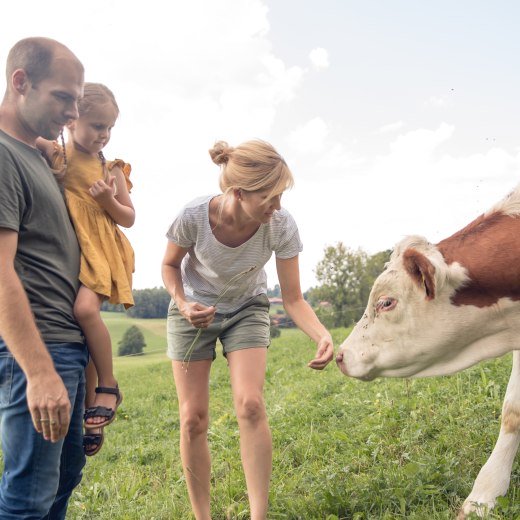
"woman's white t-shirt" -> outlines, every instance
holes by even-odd
[[[173,222],[166,235],[168,239],[188,251],[182,262],[181,269],[184,291],[188,301],[196,301],[208,306],[214,305],[222,291],[227,291],[217,305],[217,313],[232,313],[254,296],[267,293],[267,279],[264,267],[274,252],[277,258],[285,259],[297,256],[303,250],[296,223],[288,211],[283,208],[275,212],[269,222],[261,225],[257,231],[249,240],[237,247],[229,247],[218,241],[212,232],[209,219],[209,204],[214,195],[197,198],[186,205]],[[226,289],[226,285],[235,276],[253,267],[253,269],[239,277]]]

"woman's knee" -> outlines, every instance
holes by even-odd
[[[235,406],[237,417],[239,421],[245,421],[255,423],[265,419],[266,418],[266,414],[264,401],[261,395],[255,395],[253,396],[245,396],[238,399]]]
[[[207,411],[192,409],[185,409],[181,412],[181,430],[183,434],[189,438],[193,438],[206,433],[208,428],[209,420]]]

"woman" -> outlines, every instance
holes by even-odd
[[[281,207],[281,198],[284,191],[293,185],[292,175],[286,163],[271,145],[262,141],[249,141],[235,148],[218,141],[210,152],[212,160],[221,167],[220,186],[222,194],[198,198],[187,205],[173,222],[167,234],[168,242],[162,268],[164,283],[172,298],[168,314],[168,355],[172,360],[173,372],[179,403],[181,426],[180,450],[193,512],[198,520],[210,518],[210,457],[207,439],[209,399],[209,375],[217,338],[221,342],[229,366],[234,405],[239,425],[241,453],[249,499],[252,520],[265,519],[267,514],[269,484],[272,462],[272,443],[263,396],[270,323],[266,276],[263,268],[274,251],[279,281],[285,309],[296,325],[317,343],[317,354],[308,366],[321,371],[334,356],[331,336],[302,296],[299,277],[298,255],[302,248],[296,224],[290,214]]]

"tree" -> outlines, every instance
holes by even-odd
[[[143,349],[146,345],[143,334],[137,326],[133,325],[124,332],[123,338],[119,341],[118,356],[133,355],[142,355]]]
[[[133,294],[135,305],[129,309],[128,308],[127,314],[132,317],[139,318],[165,318],[167,314],[168,308],[171,298],[166,289],[157,287],[150,289],[134,290]]]
[[[321,285],[308,291],[306,296],[310,304],[316,307],[323,301],[330,302],[331,310],[322,309],[323,317],[329,326],[348,326],[359,319],[366,306],[371,288],[376,277],[382,272],[384,265],[389,259],[390,251],[384,251],[371,256],[361,249],[354,251],[347,247],[341,241],[335,246],[330,246],[325,249],[324,257],[318,264],[316,270],[316,277]]]
[[[270,328],[270,338],[273,339],[278,337],[281,335],[281,331],[280,330],[277,326],[271,325]]]
[[[389,261],[392,250],[385,250],[368,257],[367,259],[363,273],[363,277],[360,289],[360,298],[363,303],[364,307],[366,307],[371,289],[376,279],[383,271],[387,262]]]
[[[267,292],[267,296],[270,298],[277,298],[281,297],[281,290],[279,284],[275,284],[274,288],[268,288]]]

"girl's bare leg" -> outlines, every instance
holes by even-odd
[[[98,380],[97,373],[95,366],[91,358],[85,370],[86,380],[85,409],[86,408],[94,406],[96,397],[95,389],[97,385]],[[90,429],[89,427],[88,434],[99,434],[102,432],[102,428],[98,428]],[[87,444],[85,447],[86,451],[91,451],[90,450],[95,448],[95,446]]]
[[[98,386],[98,377],[96,369],[94,364],[92,358],[91,358],[85,370],[86,380],[85,408],[94,406],[96,398],[95,388]]]
[[[181,428],[180,445],[181,458],[193,512],[197,520],[210,520],[210,469],[211,465],[207,434],[209,419],[209,377],[211,365],[211,359],[201,361],[190,361],[188,371],[181,361],[172,361],[173,373],[178,397]]]
[[[263,520],[267,517],[269,486],[272,468],[272,441],[263,398],[267,353],[267,348],[250,348],[242,350],[231,352],[227,356],[230,372],[234,403],[240,431],[240,445],[242,462],[246,480],[251,512],[251,520]]]
[[[101,317],[100,310],[103,298],[85,286],[81,286],[78,293],[74,307],[74,313],[84,333],[89,351],[97,374],[97,386],[110,387],[114,387],[118,384],[113,373],[112,348],[111,340],[109,332]],[[100,393],[95,395],[93,406],[102,406],[114,409],[116,401],[116,396],[111,394]],[[103,417],[91,417],[88,421],[89,425],[103,422],[107,419]]]

